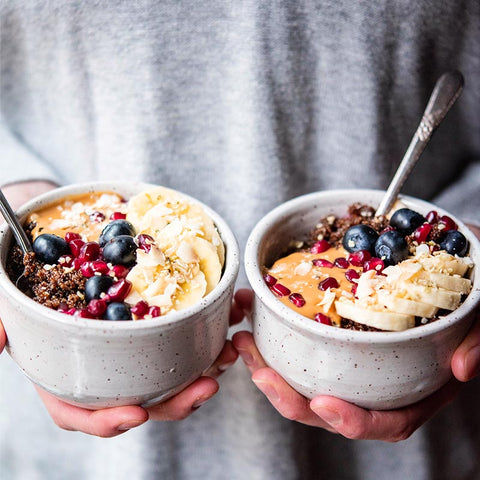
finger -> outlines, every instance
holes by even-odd
[[[273,370],[267,366],[263,358],[255,345],[252,334],[248,332],[243,331],[235,334],[232,341],[242,358],[242,359],[252,373],[252,380],[256,385],[267,397],[280,414],[286,418],[310,425],[325,428],[331,431],[335,431],[331,426],[316,415],[310,408],[308,400],[297,392],[285,382],[285,380]]]
[[[148,414],[146,410],[138,406],[124,406],[92,411],[68,404],[56,397],[48,393],[36,386],[36,389],[46,408],[56,425],[63,429],[68,430],[78,431],[97,436],[106,438],[116,436],[142,424],[148,420]]]
[[[155,406],[147,408],[150,419],[160,421],[167,421],[182,420],[192,413],[209,399],[215,395],[219,388],[218,383],[213,378],[202,376],[177,395]]]
[[[0,353],[1,353],[6,343],[6,336],[1,319],[0,321]]]
[[[248,289],[239,289],[235,294],[234,298],[236,303],[243,311],[246,316],[250,315],[252,308],[253,301],[254,295],[252,290]]]
[[[238,353],[230,341],[227,341],[224,346],[220,354],[217,358],[213,365],[204,373],[204,375],[212,378],[216,378],[234,364],[238,357]]]
[[[267,397],[270,402],[282,416],[290,420],[296,421],[307,425],[319,427],[326,429],[332,432],[336,432],[335,429],[311,410],[309,400],[304,397],[293,389],[280,375],[270,368],[259,368],[252,376],[252,380],[256,385]]]
[[[229,322],[230,326],[235,325],[239,323],[244,319],[245,315],[245,313],[241,307],[235,300],[233,300],[232,305],[230,312]]]
[[[433,395],[411,406],[389,411],[369,411],[339,399],[327,396],[319,396],[313,399],[310,404],[313,411],[339,433],[350,439],[360,439],[381,440],[389,442],[396,442],[406,439],[418,428],[438,411],[455,397],[459,390],[461,384],[455,380],[452,380]]]
[[[252,373],[259,369],[267,366],[263,358],[255,345],[252,334],[246,331],[240,331],[235,334],[232,339],[233,345],[240,355],[242,359],[251,372]]]
[[[477,314],[477,320],[476,322],[464,340],[454,353],[451,363],[452,372],[458,380],[465,382],[470,380],[477,376],[480,372],[480,320]]]

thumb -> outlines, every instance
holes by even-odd
[[[6,336],[1,319],[0,321],[0,353],[1,353],[6,343]]]

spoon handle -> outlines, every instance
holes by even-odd
[[[462,74],[458,71],[452,71],[444,74],[438,80],[432,93],[420,123],[400,164],[390,184],[388,189],[377,210],[375,215],[384,215],[389,211],[396,199],[401,188],[429,141],[434,131],[440,124],[450,109],[462,92],[464,81]]]
[[[16,239],[24,254],[33,250],[30,242],[25,232],[21,226],[10,205],[6,199],[2,191],[0,189],[0,211],[3,215],[6,221],[11,228]]]

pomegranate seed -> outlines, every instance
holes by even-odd
[[[99,223],[105,220],[105,216],[102,212],[98,211],[96,211],[89,215],[89,218],[92,223],[93,222]]]
[[[363,267],[363,271],[375,270],[378,273],[382,272],[385,267],[384,263],[381,259],[376,257],[372,257],[370,260],[366,261]]]
[[[80,258],[74,258],[72,266],[77,270],[79,270],[83,264],[84,263],[85,263],[84,259]]]
[[[276,278],[269,274],[265,274],[263,277],[264,280],[269,287],[273,286],[277,281],[277,279]]]
[[[415,239],[418,243],[422,243],[426,242],[430,233],[432,229],[432,225],[429,223],[424,223],[424,224],[420,226],[415,230],[413,234]]]
[[[326,325],[332,325],[331,319],[326,315],[322,313],[317,313],[314,318],[315,321]]]
[[[107,307],[107,302],[103,299],[91,299],[87,307],[88,312],[97,317],[98,317],[102,316],[105,312]]]
[[[349,263],[355,266],[363,267],[364,263],[368,260],[370,260],[371,256],[370,252],[367,250],[359,250],[350,254],[349,253],[348,259]]]
[[[316,254],[324,252],[331,248],[331,245],[327,241],[322,239],[318,241],[313,244],[310,250],[311,253]]]
[[[441,225],[444,225],[444,228],[441,228],[444,231],[455,230],[459,229],[456,223],[449,217],[445,215],[441,216],[438,222],[440,228],[440,224]]]
[[[94,273],[99,273],[103,275],[109,273],[109,269],[108,264],[101,260],[91,261],[90,264],[91,268]]]
[[[99,258],[100,254],[100,247],[98,243],[94,242],[88,242],[81,246],[79,255],[78,256],[79,258],[83,258],[87,261],[91,261],[96,260]]]
[[[334,266],[335,265],[331,262],[325,259],[314,259],[312,262],[314,266],[318,267],[327,268],[333,268]]]
[[[327,277],[327,278],[323,280],[319,283],[318,288],[319,290],[324,291],[328,289],[329,288],[338,288],[339,286],[338,281],[333,277]]]
[[[76,316],[78,316],[82,318],[86,318],[91,319],[96,318],[86,309],[79,309],[81,310],[76,310],[74,314]]]
[[[159,306],[150,306],[148,310],[148,315],[149,315],[153,318],[157,317],[161,315],[161,310]]]
[[[110,220],[112,221],[122,219],[126,219],[126,214],[121,212],[113,212],[110,216]]]
[[[81,272],[84,277],[89,278],[94,276],[94,272],[92,268],[92,262],[85,262],[81,264],[80,269]],[[75,259],[78,260],[80,259]]]
[[[351,291],[354,296],[356,295],[357,287],[358,286],[357,283],[353,283],[351,289]]]
[[[81,235],[77,233],[73,232],[66,232],[65,236],[65,240],[69,243],[74,240],[76,240],[81,239]]]
[[[390,231],[394,231],[396,229],[393,226],[389,225],[386,227],[381,231],[379,235],[383,235],[382,234]]]
[[[292,292],[287,287],[277,282],[277,283],[272,286],[271,289],[275,294],[281,297],[284,296],[288,295]]]
[[[360,275],[356,270],[352,269],[349,269],[345,271],[345,276],[348,281],[352,283],[354,283],[354,280],[359,278],[360,276]]]
[[[300,308],[304,306],[306,302],[302,295],[299,293],[291,293],[288,298],[296,307]]]
[[[121,279],[110,287],[107,292],[107,296],[109,300],[117,302],[121,302],[126,298],[130,291],[132,286],[131,282],[125,279]]]
[[[433,211],[429,211],[426,215],[426,219],[428,223],[433,224],[437,223],[438,221],[438,215],[437,211],[431,210]]]
[[[148,312],[149,308],[148,303],[142,300],[143,301],[136,302],[138,303],[131,307],[131,311],[133,315],[134,314],[138,317],[143,317]]]
[[[114,265],[110,271],[110,275],[112,275],[120,279],[126,277],[129,272],[128,268],[122,265]]]
[[[83,240],[79,239],[75,239],[71,241],[70,240],[69,244],[72,254],[76,257],[78,257],[80,255],[80,251],[81,247],[86,243]]]
[[[67,313],[69,309],[67,305],[65,303],[61,303],[58,307],[57,310],[58,312],[63,313]]]
[[[71,267],[73,263],[73,256],[69,255],[63,255],[59,257],[58,262],[61,265],[65,267]]]
[[[141,234],[137,236],[137,238],[138,246],[147,253],[151,250],[151,245],[156,242],[155,241],[150,235],[146,234]]]
[[[334,264],[337,267],[342,269],[346,269],[349,267],[349,263],[348,260],[342,257],[340,257],[335,259]]]

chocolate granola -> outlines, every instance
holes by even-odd
[[[368,225],[378,232],[386,228],[389,224],[388,219],[384,216],[375,217],[375,209],[368,205],[360,203],[354,203],[348,209],[347,215],[343,217],[337,217],[333,215],[326,216],[320,220],[311,233],[306,245],[309,247],[319,240],[325,239],[334,247],[341,245],[345,232],[352,226],[360,224],[364,224]]]

